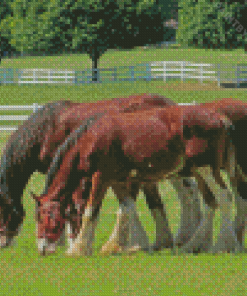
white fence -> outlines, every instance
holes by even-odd
[[[151,80],[161,78],[165,81],[169,78],[178,78],[183,81],[186,79],[196,79],[202,82],[207,79],[213,81],[217,81],[217,76],[216,78],[217,71],[205,70],[206,66],[208,68],[216,67],[212,64],[207,64],[193,63],[185,61],[161,61],[157,62],[153,62],[146,64],[140,64],[139,67],[143,67],[142,71],[135,70],[139,65],[130,67],[131,69],[127,72],[123,69],[129,67],[119,67],[117,72],[117,68],[109,69],[97,69],[100,79],[106,79],[110,77],[111,81],[118,81],[117,76],[121,77],[121,70],[129,77],[122,80],[135,80],[142,79]],[[76,71],[66,71],[47,69],[22,69],[18,78],[18,84],[38,84],[64,83],[69,84],[77,83]],[[91,68],[84,72],[89,80],[93,79],[86,74],[88,72],[92,73]],[[137,76],[138,74],[142,74],[141,76]]]
[[[0,110],[16,110],[31,110],[34,112],[39,108],[43,107],[37,104],[38,103],[33,103],[33,105],[0,105]],[[0,121],[20,121],[27,120],[29,117],[29,115],[0,115]],[[12,131],[17,130],[18,126],[8,126],[0,125],[0,131]]]
[[[240,65],[234,66],[231,64],[218,64],[216,65],[212,64],[194,63],[186,61],[158,61],[132,66],[121,66],[110,68],[99,68],[95,70],[97,72],[98,82],[108,83],[110,82],[133,81],[137,81],[142,80],[149,81],[157,79],[161,79],[164,81],[171,78],[180,79],[184,81],[187,79],[195,79],[203,83],[204,80],[217,81],[219,86],[224,82],[230,83],[235,83],[237,87],[243,86],[243,82],[247,83],[247,65]],[[82,71],[75,71],[48,69],[4,69],[0,68],[0,83],[7,84],[7,83],[28,84],[71,84],[92,83],[92,69],[85,69]]]
[[[218,79],[215,75],[213,77],[211,74],[217,74],[217,71],[213,71],[205,70],[206,67],[211,68],[215,65],[211,64],[201,64],[193,63],[185,61],[164,61],[160,62],[155,62],[151,63],[151,72],[160,72],[156,74],[152,74],[152,77],[157,78],[163,78],[164,81],[171,77],[175,78],[179,78],[183,81],[186,79],[199,79],[202,84],[204,79],[209,79],[215,81]],[[211,75],[209,77],[208,74],[210,74]],[[158,67],[160,68],[155,68]]]
[[[0,110],[33,110],[34,113],[37,109],[42,107],[42,105],[37,105],[39,104],[35,103],[32,105],[9,105],[1,106],[0,104]],[[0,121],[5,121],[9,120],[14,121],[21,121],[26,120],[28,119],[30,115],[0,115]],[[14,131],[18,129],[18,125],[14,126],[8,126],[0,125],[0,131]],[[180,103],[177,105],[193,105],[197,103],[194,101],[191,103]]]
[[[75,77],[75,71],[64,71],[60,70],[44,69],[23,69],[22,68],[20,76],[19,74],[18,84],[23,84],[23,83],[27,84],[31,84],[42,83],[40,84],[49,83],[74,83]],[[41,78],[47,80],[40,80]],[[31,81],[25,79],[32,79]]]

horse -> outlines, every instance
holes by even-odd
[[[151,187],[150,183],[149,186],[145,185],[143,189],[146,196],[149,207],[156,221],[156,241],[154,246],[157,250],[163,247],[170,247],[172,243],[171,233],[167,225],[168,224],[161,200],[155,185],[154,183]],[[83,106],[82,112],[77,106],[75,110],[72,107],[68,112],[67,116],[63,114],[61,119],[58,123],[56,128],[47,135],[45,145],[44,143],[43,155],[47,155],[45,151],[50,149],[50,147],[57,147],[57,139],[61,139],[65,137],[65,132],[70,133],[73,128],[78,124],[78,118],[83,118],[87,117],[87,112],[91,115],[95,113],[95,109],[102,112],[102,107],[103,103],[101,102],[100,106],[95,107],[91,103],[89,106]],[[131,96],[131,105],[129,101],[128,103],[129,107],[122,110],[123,113],[141,110],[140,108],[145,109],[145,103],[150,107],[150,103],[156,106],[164,105],[164,98],[158,97],[153,100],[154,96],[149,98],[147,95],[145,97],[141,96]],[[184,228],[180,232],[177,238],[181,237],[180,241],[187,242],[192,235],[194,231],[199,224],[200,216],[198,216],[191,221],[187,217],[187,212],[192,212],[193,205],[190,205],[190,209],[188,208],[183,214],[182,227]],[[132,234],[132,237],[139,237],[139,241],[141,240],[148,241],[141,227],[137,214],[133,214],[135,217],[135,234]],[[117,230],[119,224],[117,224],[110,239],[102,249],[102,252],[109,252],[109,248],[116,248],[116,243],[114,234]],[[43,247],[48,244],[45,239],[40,239],[41,243],[39,244],[40,252],[43,253]],[[49,173],[48,183],[51,182],[52,178],[55,174],[54,169],[55,166],[51,166],[53,167]],[[74,239],[79,229],[73,228],[70,237]],[[125,102],[124,108],[125,107],[127,106],[126,102],[118,99],[116,104],[122,103],[121,107],[123,108],[123,102]],[[135,206],[131,199],[127,204],[133,209]],[[181,183],[176,182],[176,188],[177,190],[181,189]],[[139,188],[137,188],[135,194],[131,197],[135,201]],[[129,211],[123,204],[122,217],[124,212]],[[53,247],[48,247],[46,248],[54,251],[55,245],[52,243]],[[113,108],[108,108],[108,112],[116,109],[114,105]],[[64,151],[64,146],[62,149],[58,149],[58,156],[60,151]],[[122,193],[117,193],[116,187],[114,192],[118,195]],[[77,224],[78,227],[79,218],[76,218]],[[172,104],[166,99],[165,103]],[[80,211],[78,210],[76,215],[80,215]],[[121,192],[123,193],[125,189],[121,188]],[[54,162],[58,162],[55,156]],[[140,233],[142,233],[142,238],[140,238]],[[77,208],[81,206],[80,205],[76,205]],[[77,194],[78,196],[78,189],[76,189]],[[120,216],[118,221],[120,224]],[[89,111],[86,112],[87,107]],[[199,203],[197,201],[197,208]],[[135,103],[133,108],[132,104]],[[183,223],[185,219],[186,223]],[[118,215],[121,216],[120,212]]]
[[[31,174],[36,170],[45,173],[48,169],[50,162],[53,159],[47,157],[44,161],[40,161],[38,157],[40,149],[40,145],[43,141],[46,133],[53,125],[58,113],[65,109],[77,104],[66,100],[47,104],[35,112],[19,127],[17,131],[12,134],[9,139],[1,158],[1,174],[0,201],[1,207],[0,230],[0,238],[1,248],[11,244],[14,237],[18,234],[21,223],[22,224],[25,214],[21,200],[23,190]]]
[[[247,198],[245,189],[247,189],[246,181],[247,182],[246,174],[247,170],[245,152],[247,148],[245,143],[242,139],[246,138],[247,118],[247,106],[243,101],[228,98],[201,104],[199,105],[202,106],[223,114],[229,118],[233,123],[234,129],[230,130],[231,148],[231,153],[236,155],[236,161],[237,165],[235,168],[228,155],[229,159],[225,159],[225,163],[227,164],[230,174],[230,180],[235,196],[235,201],[237,212],[234,224],[236,236],[241,248],[241,251],[245,251],[244,244],[244,233],[246,225],[247,209]],[[213,236],[213,222],[214,214],[209,207],[206,207],[206,217],[207,222],[205,228],[198,228],[192,239],[183,245],[180,251],[187,252],[193,252],[193,250],[200,248],[207,251]],[[213,253],[225,250],[225,244],[222,238],[229,229],[225,223],[225,218],[221,226],[219,238],[216,244],[211,250]],[[205,185],[201,185],[201,190],[207,198],[208,202],[213,201],[212,192]],[[226,220],[230,221],[230,213]]]
[[[10,245],[14,237],[18,234],[21,223],[22,224],[25,214],[21,200],[21,196],[24,188],[31,174],[36,170],[43,173],[47,173],[54,154],[58,145],[62,143],[72,130],[67,128],[63,130],[63,136],[60,135],[55,144],[49,148],[52,151],[44,156],[42,152],[46,142],[50,143],[48,140],[50,135],[58,125],[64,113],[66,117],[70,109],[77,110],[89,110],[93,109],[98,110],[97,103],[90,103],[86,104],[78,103],[73,103],[69,101],[61,101],[47,104],[32,114],[27,121],[14,132],[10,138],[1,159],[1,184],[0,201],[1,207],[0,211],[1,216],[0,221],[0,239],[1,247]],[[132,96],[128,98],[116,99],[109,101],[100,102],[101,110],[107,111],[112,104],[112,109],[123,108],[127,112],[140,109],[145,105],[148,109],[152,104],[156,106],[170,104],[174,104],[171,100],[157,95],[144,95]]]
[[[215,204],[219,204],[223,212],[227,211],[224,205],[229,202],[222,199],[220,193],[230,194],[219,174],[218,168],[221,164],[224,151],[220,147],[225,141],[226,133],[225,129],[230,129],[231,121],[221,114],[213,112],[209,109],[197,107],[183,108],[179,106],[127,114],[109,114],[100,119],[78,140],[77,144],[67,153],[60,168],[46,194],[38,197],[40,209],[48,202],[57,202],[57,210],[58,216],[47,224],[47,219],[39,221],[40,230],[46,233],[46,236],[52,238],[58,229],[53,227],[51,232],[50,224],[56,225],[57,221],[61,221],[63,214],[60,210],[60,202],[72,181],[78,183],[80,179],[84,178],[85,182],[92,182],[90,196],[82,223],[83,230],[77,238],[77,242],[70,251],[70,254],[86,254],[91,253],[91,249],[94,230],[97,223],[97,215],[103,199],[105,190],[111,183],[122,184],[127,188],[131,185],[142,182],[148,183],[163,179],[164,175],[168,178],[181,171],[186,177],[194,175],[200,182],[204,179],[217,196]],[[236,248],[234,238],[227,247]],[[217,183],[215,185],[214,176]],[[184,167],[186,162],[186,170]]]
[[[235,201],[237,212],[235,222],[235,229],[239,243],[243,246],[244,244],[244,234],[247,221],[247,182],[247,178],[245,177],[247,173],[247,158],[246,154],[247,144],[243,139],[245,139],[247,135],[247,104],[240,100],[236,100],[228,98],[220,100],[202,104],[200,105],[211,108],[218,112],[220,112],[225,115],[233,122],[234,128],[231,132],[231,136],[232,144],[236,152],[236,163],[237,161],[236,173],[230,176],[230,180],[232,184],[235,195]]]

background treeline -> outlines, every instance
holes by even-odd
[[[175,33],[174,29],[164,26],[165,22],[172,18],[177,19],[179,24],[176,33],[176,38],[179,44],[208,48],[227,48],[232,49],[247,46],[247,4],[245,0],[234,1],[203,0],[98,0],[0,0],[0,29],[1,55],[17,53],[44,55],[74,52],[87,52],[92,59],[94,67],[99,58],[107,49],[114,48],[130,49],[134,47],[149,44],[153,44],[164,41],[169,41]]]
[[[0,26],[2,43],[1,49],[7,51],[10,49],[20,52],[45,53],[57,53],[81,51],[91,53],[97,47],[99,52],[104,52],[106,48],[132,48],[135,46],[156,43],[170,38],[170,29],[163,26],[163,22],[171,17],[172,6],[171,1],[135,0],[128,1],[116,0],[50,0],[39,1],[35,0],[4,0],[0,2],[0,8],[1,22]]]
[[[247,52],[247,1],[243,0],[239,0],[235,2],[227,0],[223,1],[215,0],[181,0],[178,5],[179,9],[178,19],[179,25],[177,32],[176,39],[180,44],[202,48],[219,48],[234,49],[244,47]]]

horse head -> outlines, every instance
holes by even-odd
[[[14,237],[18,235],[20,229],[20,225],[21,225],[25,216],[25,212],[22,206],[18,207],[17,205],[13,205],[12,201],[4,192],[0,190],[0,199],[1,203],[0,210],[0,247],[6,247],[12,245]]]
[[[66,210],[65,198],[61,198],[58,200],[50,200],[48,195],[44,194],[40,196],[37,196],[33,194],[32,195],[36,202],[36,217],[37,225],[38,247],[38,251],[43,255],[50,253],[54,253],[56,248],[56,243],[60,238],[62,233],[65,228]]]

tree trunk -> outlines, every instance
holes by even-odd
[[[93,55],[92,62],[92,80],[93,82],[97,82],[98,80],[97,65],[98,59],[96,55]]]

